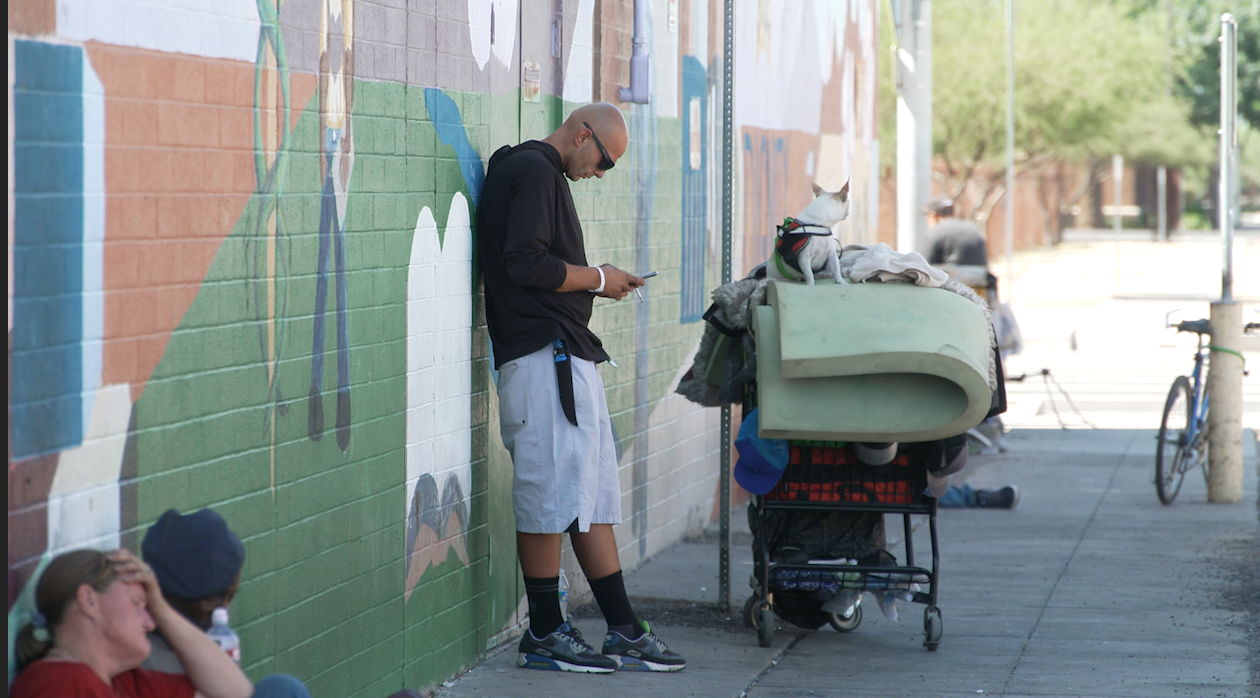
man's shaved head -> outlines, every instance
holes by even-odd
[[[628,147],[628,132],[626,123],[621,111],[615,105],[601,102],[583,106],[573,111],[561,126],[543,141],[558,149],[567,175],[573,182],[593,176],[602,177],[604,171],[597,166],[603,159],[600,146],[614,163],[623,156]]]
[[[562,127],[575,130],[584,128],[583,123],[589,124],[615,159],[624,154],[628,140],[628,131],[624,117],[620,109],[610,103],[600,102],[580,107],[572,112]]]

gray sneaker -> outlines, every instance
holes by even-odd
[[[615,658],[596,653],[593,647],[586,643],[580,632],[566,621],[555,631],[541,639],[536,638],[528,629],[521,640],[518,650],[518,666],[534,669],[591,673],[613,673],[620,667],[619,662]]]
[[[685,659],[673,652],[657,637],[651,632],[649,624],[644,621],[640,621],[643,631],[639,638],[632,640],[615,631],[611,631],[606,634],[602,650],[604,655],[617,658],[623,671],[678,672],[686,667]]]

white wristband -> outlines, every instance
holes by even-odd
[[[601,266],[597,266],[593,268],[595,268],[598,272],[600,276],[600,282],[598,287],[590,291],[591,293],[598,294],[604,291],[606,281],[605,274]]]

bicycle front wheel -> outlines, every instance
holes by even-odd
[[[1160,501],[1166,505],[1173,503],[1183,482],[1186,469],[1182,460],[1188,457],[1187,438],[1190,415],[1192,405],[1190,383],[1186,377],[1180,376],[1173,383],[1167,398],[1157,439],[1157,447],[1155,463],[1155,484]]]

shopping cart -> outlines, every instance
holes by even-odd
[[[859,461],[852,444],[816,442],[790,442],[790,457],[782,478],[770,493],[755,497],[752,505],[757,522],[754,549],[756,588],[744,606],[745,622],[756,628],[761,647],[771,646],[774,631],[776,594],[790,592],[849,599],[848,607],[827,614],[829,623],[839,632],[851,632],[861,624],[864,591],[924,605],[924,646],[932,652],[938,648],[944,628],[937,603],[940,560],[936,524],[937,501],[925,495],[928,463],[940,458],[940,447],[937,443],[899,445],[897,455],[886,465],[870,465]],[[904,525],[905,565],[892,564],[892,557],[885,554],[878,564],[857,564],[852,560],[786,560],[769,546],[768,518],[802,511],[901,514]],[[931,543],[931,569],[915,565],[911,516],[927,516]]]

